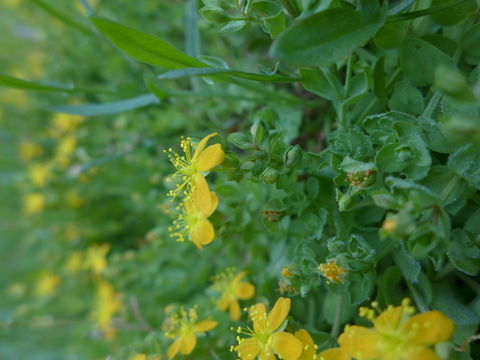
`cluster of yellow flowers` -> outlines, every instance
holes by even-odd
[[[192,138],[182,138],[181,145],[184,155],[180,155],[170,149],[166,152],[177,171],[173,176],[181,178],[180,183],[176,185],[175,189],[169,192],[169,195],[175,198],[182,192],[184,196],[179,209],[180,215],[169,229],[173,237],[176,237],[178,241],[190,240],[199,248],[210,243],[214,240],[215,234],[214,228],[212,224],[208,219],[216,209],[218,204],[218,198],[215,193],[211,191],[205,178],[205,174],[223,162],[225,158],[225,154],[220,144],[216,144],[207,146],[209,139],[217,135],[217,133],[213,133],[201,139],[193,151]]]

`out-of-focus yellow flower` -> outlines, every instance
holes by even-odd
[[[43,273],[42,273],[36,284],[35,290],[35,294],[38,296],[47,296],[53,294],[55,291],[60,282],[60,278],[57,276],[49,272],[45,272]]]
[[[77,140],[74,136],[70,135],[66,135],[60,139],[56,147],[55,151],[54,162],[63,167],[67,167],[70,162],[70,157],[72,153],[73,153],[75,149],[77,144]]]
[[[78,208],[84,205],[84,201],[82,197],[81,198],[77,191],[73,190],[69,190],[66,195],[66,198],[67,202],[71,207]]]
[[[51,135],[55,137],[61,137],[68,133],[71,133],[77,129],[80,124],[84,121],[84,117],[76,115],[65,114],[61,113],[57,113],[52,119]]]
[[[71,253],[69,257],[68,257],[65,265],[65,269],[68,273],[73,274],[74,274],[80,271],[84,268],[84,256],[83,252],[79,251],[74,251],[76,252]]]
[[[101,274],[106,267],[107,263],[106,256],[110,249],[111,245],[107,243],[103,243],[105,244],[90,246],[87,250],[85,260],[85,268],[91,270],[96,275]]]
[[[221,294],[217,304],[218,308],[223,311],[229,310],[230,316],[232,320],[236,321],[240,318],[241,314],[239,299],[244,300],[253,298],[255,291],[255,287],[251,283],[241,280],[246,276],[246,272],[242,271],[236,275],[231,268],[215,277],[214,280],[213,288]]]
[[[197,340],[197,335],[211,330],[216,327],[218,323],[210,319],[205,319],[201,321],[198,321],[198,316],[195,309],[190,309],[188,312],[182,309],[179,313],[174,313],[166,320],[165,325],[166,330],[165,334],[167,337],[175,339],[168,349],[167,355],[169,359],[174,358],[177,353],[186,354],[190,354],[195,348]]]
[[[302,354],[303,346],[302,342],[292,334],[285,332],[279,330],[288,315],[290,308],[290,299],[280,297],[275,304],[271,311],[267,315],[266,306],[262,303],[256,304],[249,309],[249,316],[253,324],[253,330],[249,328],[245,329],[239,327],[236,332],[250,336],[249,338],[237,338],[238,345],[231,347],[231,351],[236,351],[242,360],[252,360],[258,358],[272,360],[276,359],[275,355],[282,359],[289,360],[298,360]]]
[[[29,100],[27,95],[25,91],[21,90],[13,89],[1,89],[0,94],[0,103],[3,104],[12,105],[18,107],[24,107],[28,105]]]
[[[220,144],[211,145],[206,147],[207,141],[218,133],[212,133],[201,140],[196,147],[194,153],[191,138],[182,138],[181,145],[185,156],[180,156],[171,149],[167,152],[170,160],[177,170],[174,175],[182,178],[181,184],[177,185],[174,190],[169,192],[169,196],[176,197],[183,189],[188,197],[192,196],[197,204],[202,204],[207,208],[211,208],[211,198],[209,188],[203,173],[209,171],[224,162],[225,154]]]
[[[131,359],[134,360],[159,360],[161,359],[160,356],[155,356],[150,358],[145,354],[137,354]]]
[[[431,345],[447,341],[451,338],[454,330],[454,322],[438,311],[430,311],[411,316],[416,311],[410,304],[410,299],[404,299],[401,306],[396,307],[390,306],[378,316],[374,315],[373,309],[360,308],[360,314],[373,322],[374,328],[352,325],[348,325],[338,339],[343,356],[365,360],[441,360],[431,348]]]
[[[395,231],[398,225],[396,220],[394,219],[385,219],[385,220],[382,225],[382,229],[387,233],[391,233],[391,232]]]
[[[24,196],[23,201],[23,203],[24,213],[28,215],[39,213],[43,211],[45,206],[45,196],[41,193],[28,193]]]
[[[22,140],[19,145],[19,149],[20,157],[22,161],[27,162],[37,157],[41,156],[44,152],[42,147],[35,143],[31,141],[27,140]]]
[[[319,265],[318,268],[322,275],[330,281],[332,281],[336,283],[339,283],[343,281],[343,277],[348,273],[348,270],[344,269],[345,268],[340,267],[334,259],[330,259],[325,263]]]
[[[177,238],[177,241],[183,242],[186,238],[191,241],[199,248],[212,242],[215,236],[215,230],[208,218],[215,210],[218,204],[218,198],[215,193],[211,192],[210,193],[211,200],[207,203],[202,203],[198,204],[195,198],[187,198],[182,202],[181,213],[169,229],[171,236]],[[195,192],[199,190],[196,188]]]
[[[285,277],[290,277],[294,276],[294,274],[290,272],[289,268],[287,267],[289,266],[284,266],[281,270],[281,275]]]
[[[93,312],[92,311],[91,317],[102,332],[106,338],[110,339],[114,337],[115,333],[115,329],[111,325],[111,321],[113,317],[121,308],[122,304],[120,299],[121,295],[115,291],[114,287],[109,282],[99,277],[96,284],[96,293]]]
[[[30,180],[35,186],[42,187],[44,186],[51,176],[51,165],[47,163],[37,163],[29,166],[28,171],[28,176]]]

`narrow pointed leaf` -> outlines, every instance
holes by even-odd
[[[270,82],[285,82],[296,81],[297,79],[285,76],[275,74],[271,75],[259,74],[228,69],[216,68],[212,68],[186,68],[174,70],[164,73],[157,77],[160,79],[175,79],[187,77],[198,76],[221,75],[230,75],[235,77],[242,78],[250,80]]]
[[[24,90],[38,91],[53,92],[70,92],[74,89],[56,85],[49,85],[28,81],[20,79],[5,75],[0,74],[0,86]]]

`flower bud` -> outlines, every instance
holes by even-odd
[[[290,147],[290,148],[286,150],[283,156],[283,160],[286,166],[290,167],[294,167],[295,166],[302,160],[303,156],[303,152],[299,145],[295,145]]]
[[[275,183],[278,178],[278,171],[277,171],[274,169],[268,167],[262,172],[261,177],[262,181],[266,184],[271,184]]]

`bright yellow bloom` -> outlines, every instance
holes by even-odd
[[[303,346],[303,351],[301,356],[298,360],[349,360],[351,359],[342,353],[340,348],[329,349],[321,352],[320,354],[316,354],[316,349],[318,348],[315,344],[309,333],[305,330],[302,329],[295,332],[295,336],[302,342]]]
[[[180,208],[181,213],[169,229],[171,236],[177,238],[177,241],[183,242],[186,239],[190,240],[199,248],[210,243],[214,240],[215,234],[214,227],[208,218],[216,210],[218,203],[218,198],[215,193],[210,192],[210,201],[207,203],[203,202],[198,205],[195,197],[184,199]],[[198,190],[197,188],[194,192],[195,194]]]
[[[221,294],[217,304],[218,308],[223,311],[229,310],[230,316],[232,320],[236,321],[240,318],[241,314],[240,306],[238,300],[240,299],[245,300],[253,298],[255,291],[255,287],[250,283],[242,280],[247,273],[243,271],[237,274],[235,274],[231,268],[215,278],[213,288]]]
[[[120,310],[122,305],[120,299],[121,295],[115,291],[114,287],[108,282],[98,277],[96,285],[97,285],[94,306],[91,316],[92,318],[99,328],[107,338],[111,338],[115,335],[115,330],[111,325],[111,321],[114,315]]]
[[[84,202],[83,198],[79,195],[77,191],[73,190],[69,190],[66,195],[66,199],[68,204],[72,207],[77,208],[81,207],[84,203]]]
[[[349,270],[344,269],[338,265],[336,261],[332,259],[330,259],[325,263],[321,264],[318,266],[318,270],[322,273],[322,275],[330,281],[332,281],[338,283],[342,282],[343,278],[348,271]]]
[[[42,212],[44,210],[45,204],[45,196],[41,193],[29,193],[24,196],[23,203],[24,209],[24,213],[28,215]]]
[[[238,344],[230,349],[237,352],[239,357],[243,360],[252,360],[260,356],[259,359],[264,360],[272,360],[276,359],[275,354],[281,359],[290,360],[298,360],[302,353],[303,343],[292,334],[281,331],[279,330],[288,315],[290,308],[290,299],[280,297],[275,304],[271,311],[267,314],[265,305],[261,303],[252,306],[249,311],[249,316],[253,324],[253,330],[249,328],[246,329],[238,328],[237,332],[242,334],[249,335],[249,338],[243,338],[237,337]]]
[[[198,204],[204,204],[207,208],[211,207],[210,200],[211,202],[210,191],[208,185],[202,173],[207,172],[224,162],[225,154],[220,144],[211,145],[206,147],[207,141],[218,133],[212,133],[201,140],[196,147],[193,153],[191,138],[182,138],[181,142],[181,146],[185,155],[181,156],[176,153],[171,149],[168,150],[168,155],[170,160],[177,170],[174,176],[178,176],[182,178],[182,183],[177,185],[175,189],[169,192],[169,195],[175,197],[183,190],[188,196],[192,195]]]
[[[35,143],[27,140],[22,140],[19,145],[19,149],[20,157],[22,161],[27,162],[33,159],[42,155],[43,155],[43,148]]]
[[[32,164],[28,169],[28,176],[31,182],[35,185],[39,187],[43,187],[51,176],[51,168],[50,164],[44,163],[39,163],[35,164]]]
[[[85,261],[85,268],[91,270],[96,275],[101,274],[107,265],[106,256],[110,249],[111,245],[107,243],[103,243],[105,244],[90,246],[87,250]]]
[[[44,272],[40,277],[36,285],[35,292],[36,296],[47,296],[53,294],[55,291],[60,282],[60,278],[57,276],[51,273],[47,272]]]
[[[368,328],[361,326],[347,326],[338,340],[342,351],[347,355],[358,360],[441,360],[431,348],[431,345],[449,340],[454,330],[454,322],[438,311],[430,311],[411,316],[416,311],[410,304],[410,299],[405,299],[399,307],[390,306],[376,318],[373,312],[365,308],[361,309],[361,314],[373,321],[374,328]]]
[[[188,311],[181,309],[179,313],[175,313],[166,320],[165,324],[166,330],[165,334],[167,337],[175,339],[168,349],[167,355],[169,359],[174,358],[177,353],[186,354],[190,354],[195,348],[197,340],[197,335],[211,330],[216,327],[218,323],[210,319],[205,319],[197,322],[198,316],[196,312],[193,308]]]

